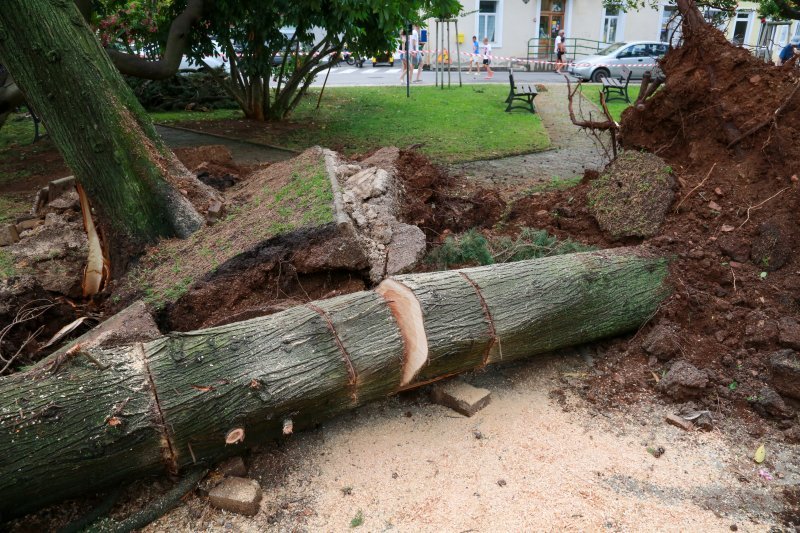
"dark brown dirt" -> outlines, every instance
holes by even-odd
[[[709,383],[699,401],[721,415],[739,414],[755,435],[772,428],[783,429],[794,424],[797,418],[766,421],[755,414],[751,400],[770,382],[769,356],[780,347],[775,321],[800,313],[800,260],[795,248],[800,200],[796,175],[800,161],[800,147],[797,143],[800,130],[799,99],[792,101],[774,125],[767,127],[729,148],[729,144],[752,126],[772,116],[798,82],[795,70],[786,71],[756,60],[747,50],[731,46],[718,31],[705,28],[700,31],[685,30],[685,45],[667,54],[662,65],[669,83],[640,110],[628,109],[622,117],[623,143],[629,148],[641,148],[660,154],[678,174],[680,186],[676,202],[680,209],[672,208],[658,236],[645,242],[661,253],[675,258],[671,266],[671,281],[676,291],[644,329],[629,339],[614,342],[599,365],[600,375],[594,379],[588,396],[599,403],[611,405],[654,394],[660,375],[673,364],[648,355],[641,347],[651,329],[667,323],[675,324],[680,353],[675,356],[708,374]]]
[[[448,174],[441,168],[431,163],[426,157],[415,151],[401,151],[397,164],[398,173],[403,191],[401,213],[404,222],[419,226],[426,234],[429,240],[435,240],[442,235],[449,232],[459,232],[472,228],[490,228],[500,218],[506,207],[506,203],[496,191],[480,187],[470,187],[465,181],[456,179]]]

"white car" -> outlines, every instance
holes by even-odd
[[[669,43],[650,41],[636,41],[634,42],[621,42],[612,44],[595,55],[584,58],[577,59],[569,65],[567,71],[574,76],[583,80],[595,82],[600,82],[603,77],[619,78],[623,76],[623,69],[626,65],[631,72],[631,78],[641,78],[645,71],[655,69],[656,60],[664,56],[669,48]]]

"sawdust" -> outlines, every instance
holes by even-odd
[[[249,457],[250,476],[259,481],[264,492],[260,513],[251,519],[214,510],[197,497],[146,528],[146,532],[215,530],[250,531],[344,531],[358,515],[363,516],[363,531],[496,531],[531,530],[728,531],[734,523],[741,531],[769,529],[783,509],[781,487],[798,481],[797,448],[767,441],[773,482],[764,481],[751,457],[757,443],[741,433],[734,420],[721,420],[713,433],[685,432],[663,422],[669,408],[651,402],[603,412],[592,410],[575,392],[591,369],[578,354],[564,357],[553,356],[468,377],[469,381],[492,390],[492,403],[470,419],[428,402],[423,390],[374,403]],[[664,447],[665,451],[658,459],[647,451]]]

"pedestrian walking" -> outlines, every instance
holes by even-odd
[[[555,72],[559,75],[566,64],[564,60],[566,53],[565,34],[565,30],[560,30],[555,40],[556,64]]]
[[[468,73],[472,73],[473,65],[475,66],[475,78],[480,69],[479,63],[480,51],[480,44],[476,36],[472,36],[472,53],[470,57],[470,63]]]
[[[800,38],[794,38],[780,51],[778,59],[778,67],[784,64],[795,55],[797,49],[800,44]]]
[[[400,43],[399,48],[400,54],[400,58],[402,65],[401,73],[399,79],[402,84],[403,81],[409,66],[407,58],[406,41],[406,33],[404,28],[400,33]]]
[[[487,75],[485,79],[492,79],[494,74],[491,68],[490,63],[491,65],[492,50],[488,37],[485,37],[481,48],[482,58],[482,63],[486,68]]]
[[[417,83],[421,82],[422,68],[422,54],[420,50],[419,31],[420,29],[418,25],[414,25],[410,41],[411,67],[411,74],[413,78],[415,67],[417,70],[416,77],[413,81]]]

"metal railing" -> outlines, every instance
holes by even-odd
[[[611,44],[606,42],[580,38],[566,38],[565,42],[567,49],[566,60],[573,61],[579,58],[594,55]],[[555,38],[532,38],[528,40],[527,51],[527,61],[540,60],[555,61],[556,57],[555,50]]]

